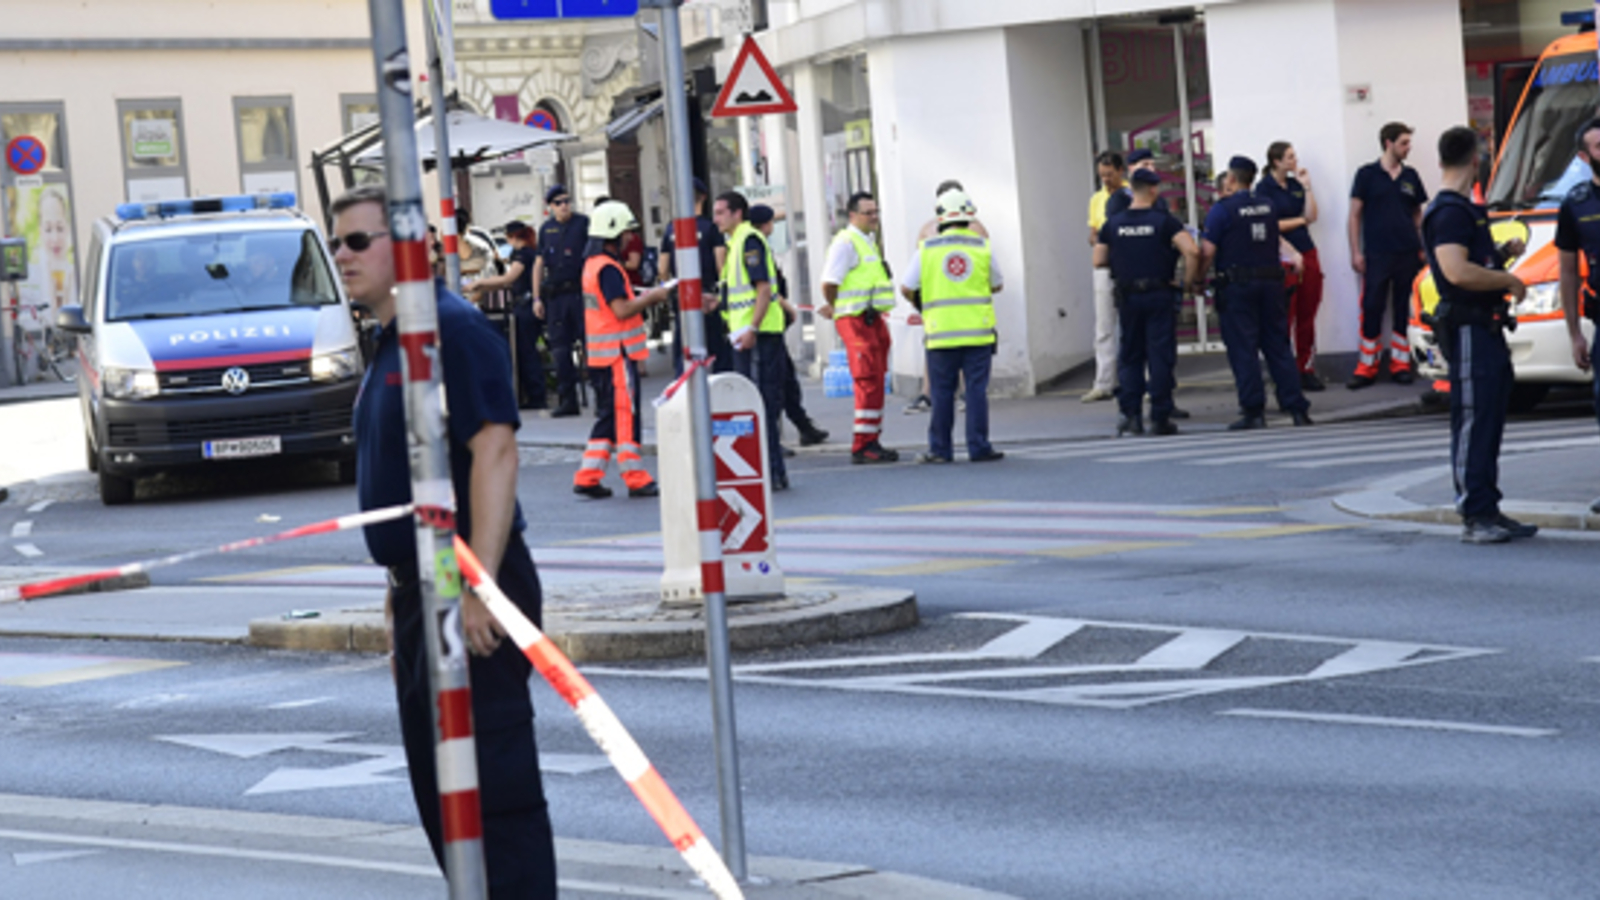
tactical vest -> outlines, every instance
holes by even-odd
[[[953,228],[920,244],[922,314],[927,349],[990,345],[997,341],[991,286],[991,251],[988,241],[967,228]]]

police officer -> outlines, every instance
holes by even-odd
[[[1527,289],[1520,278],[1504,270],[1502,251],[1493,244],[1486,209],[1469,199],[1479,164],[1479,142],[1474,130],[1459,125],[1444,132],[1438,142],[1441,170],[1441,191],[1429,208],[1422,224],[1427,260],[1441,297],[1434,314],[1442,347],[1450,362],[1451,430],[1451,458],[1458,512],[1463,521],[1462,541],[1470,543],[1499,543],[1535,534],[1538,528],[1509,519],[1499,510],[1498,459],[1514,375],[1504,331],[1515,326],[1505,294],[1520,302]]]
[[[958,383],[964,377],[967,387],[965,418],[967,451],[970,462],[997,461],[1005,457],[989,443],[987,391],[997,336],[992,296],[1003,289],[1003,279],[988,240],[971,227],[977,212],[966,192],[955,187],[940,195],[936,204],[938,235],[921,241],[902,278],[902,292],[922,313],[932,406],[929,427],[929,450],[919,456],[918,462],[936,464],[953,462],[952,436]]]
[[[514,432],[519,423],[506,344],[477,309],[436,283],[440,362],[448,415],[447,428],[458,531],[510,599],[535,623],[541,622],[541,586],[523,537],[524,521],[516,497],[518,458]],[[483,817],[483,844],[491,899],[556,898],[557,885],[552,834],[538,766],[529,689],[530,664],[475,595],[464,589],[459,606],[463,636],[468,644],[474,735]],[[354,411],[359,503],[365,511],[412,502],[411,481],[399,340],[396,331],[394,251],[386,221],[387,199],[382,187],[362,187],[335,199],[330,247],[349,297],[370,307],[382,326]],[[414,524],[404,519],[366,527],[364,537],[372,558],[390,571],[386,606],[392,622],[392,655],[401,729],[415,802],[437,860],[443,867],[443,834],[436,774],[434,732]]]
[[[1128,209],[1132,204],[1133,196],[1131,188],[1131,173],[1143,170],[1157,175],[1159,185],[1159,177],[1153,152],[1145,148],[1138,148],[1128,154],[1126,160],[1129,181],[1119,189],[1108,193],[1104,213],[1107,219]],[[1162,212],[1170,212],[1167,202],[1157,194],[1153,207]]]
[[[529,408],[541,410],[546,408],[546,382],[538,341],[544,330],[544,321],[534,310],[532,286],[533,274],[537,267],[537,254],[532,244],[534,237],[532,229],[518,219],[504,225],[504,231],[512,248],[511,257],[506,271],[502,274],[482,276],[468,288],[469,296],[481,306],[493,291],[507,288],[512,296],[516,349],[516,367],[523,394],[527,397]]]
[[[614,446],[620,472],[631,498],[657,497],[659,489],[643,465],[640,443],[641,429],[638,363],[648,358],[647,336],[642,314],[645,309],[668,300],[667,290],[657,287],[636,296],[622,265],[622,237],[640,226],[627,204],[610,200],[597,208],[591,225],[582,280],[585,315],[586,360],[595,397],[597,417],[574,481],[574,493],[596,499],[611,497],[613,491],[601,483]]]
[[[1574,361],[1581,371],[1592,371],[1596,350],[1585,338],[1579,316],[1581,294],[1583,314],[1595,323],[1596,342],[1600,342],[1600,270],[1600,118],[1594,118],[1582,125],[1577,134],[1577,153],[1593,172],[1591,179],[1574,187],[1560,205],[1554,242],[1558,250],[1560,279],[1560,293]],[[1596,413],[1600,416],[1600,377],[1593,381]],[[1584,282],[1580,276],[1579,253],[1587,263],[1588,281]],[[1591,512],[1600,513],[1600,498],[1590,504]]]
[[[1211,208],[1205,223],[1201,269],[1212,268],[1221,328],[1241,407],[1241,417],[1228,426],[1231,431],[1266,427],[1264,388],[1259,357],[1265,357],[1280,409],[1290,413],[1296,426],[1312,425],[1308,402],[1302,392],[1288,334],[1284,294],[1284,273],[1279,253],[1297,260],[1297,255],[1279,235],[1276,206],[1269,200],[1251,191],[1258,168],[1248,157],[1234,156],[1230,161],[1227,176],[1229,195]]]
[[[1389,351],[1391,380],[1406,385],[1414,379],[1410,365],[1410,348],[1406,333],[1412,284],[1421,266],[1420,220],[1428,195],[1417,172],[1404,163],[1410,153],[1412,129],[1403,123],[1389,122],[1380,130],[1381,158],[1358,169],[1351,185],[1348,234],[1353,268],[1362,279],[1361,338],[1358,365],[1346,387],[1354,391],[1374,384],[1377,376],[1385,311],[1391,314]]]
[[[803,405],[803,394],[786,340],[779,342],[783,359],[782,406],[785,414],[798,431],[800,446],[809,446],[826,442],[829,432],[816,426]],[[788,285],[784,273],[773,256],[773,268],[775,291],[774,300],[782,309],[785,331],[798,321],[798,311],[789,297]],[[769,205],[757,204],[750,208],[749,221],[769,242],[774,229],[775,212]],[[785,456],[792,455],[792,451],[784,450]]]
[[[718,282],[727,252],[724,237],[707,212],[708,188],[700,178],[693,180],[696,215],[695,220],[702,286],[702,295],[707,304],[703,315],[707,353],[712,359],[712,373],[733,371],[732,356],[728,343],[725,323],[720,315],[713,315],[719,296]],[[675,374],[681,375],[684,367],[683,344],[683,317],[678,304],[678,293],[673,290],[673,354]],[[660,270],[663,281],[671,277],[675,271],[675,237],[672,227],[667,227],[660,250]]]
[[[765,236],[747,221],[749,202],[741,193],[731,191],[718,196],[713,207],[713,219],[727,242],[728,251],[721,277],[723,303],[736,372],[752,380],[761,393],[765,412],[772,490],[787,490],[788,482],[779,439],[782,412],[784,319],[780,304],[775,299],[775,262]]]
[[[557,371],[558,405],[551,417],[578,415],[578,374],[572,351],[584,338],[584,304],[581,285],[588,237],[589,219],[585,216],[574,212],[571,194],[560,184],[547,190],[545,199],[552,213],[539,229],[531,281],[534,314],[545,321],[548,342]]]
[[[1155,172],[1142,168],[1132,173],[1133,202],[1129,209],[1108,218],[1100,230],[1094,256],[1094,266],[1110,271],[1122,334],[1117,358],[1118,400],[1121,413],[1117,434],[1144,434],[1142,415],[1147,365],[1152,429],[1156,435],[1171,435],[1179,430],[1171,420],[1176,358],[1176,313],[1181,298],[1173,281],[1180,254],[1185,262],[1185,272],[1192,278],[1198,267],[1198,250],[1193,239],[1173,215],[1154,207],[1161,178]]]
[[[824,301],[816,312],[834,322],[846,350],[854,385],[855,415],[852,450],[852,464],[890,463],[899,460],[898,452],[880,444],[890,337],[885,317],[895,304],[893,281],[872,234],[877,227],[879,211],[875,197],[869,192],[856,192],[848,200],[849,225],[835,236],[829,247],[821,283]]]

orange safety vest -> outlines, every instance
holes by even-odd
[[[602,252],[589,257],[585,262],[582,279],[582,288],[585,305],[585,346],[588,365],[592,368],[607,368],[619,362],[625,353],[627,358],[638,361],[648,359],[647,335],[641,313],[619,320],[603,296],[600,285],[600,275],[607,266],[615,268],[620,276],[630,301],[634,299],[633,289],[622,266],[610,256]]]

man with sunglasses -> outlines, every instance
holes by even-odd
[[[574,212],[572,197],[563,185],[554,185],[544,196],[552,215],[539,228],[531,281],[533,313],[545,321],[547,342],[556,365],[559,402],[551,417],[577,416],[579,376],[573,357],[574,348],[583,342],[585,333],[584,308],[581,285],[589,233],[589,217]]]
[[[541,621],[542,596],[538,575],[521,534],[525,526],[516,497],[518,457],[514,431],[520,425],[506,343],[477,309],[436,282],[438,351],[445,395],[452,485],[456,504],[456,528],[508,596],[535,624]],[[539,772],[528,684],[531,667],[476,595],[464,587],[459,608],[462,632],[469,649],[469,672],[489,896],[498,900],[558,897],[553,839]],[[343,194],[329,207],[334,219],[329,245],[349,297],[371,309],[382,327],[354,409],[358,498],[363,511],[412,502],[401,350],[395,326],[395,259],[386,217],[388,206],[384,188],[369,185]],[[364,534],[370,556],[390,571],[386,607],[400,720],[414,799],[437,861],[443,867],[443,837],[423,615],[413,521],[408,518],[366,527]]]

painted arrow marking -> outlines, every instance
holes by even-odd
[[[739,516],[739,523],[725,537],[722,544],[724,552],[740,552],[746,543],[759,526],[763,519],[762,514],[735,488],[719,489],[718,494],[731,511]]]
[[[407,768],[403,746],[345,742],[356,733],[242,733],[231,734],[155,736],[156,740],[244,759],[252,759],[287,750],[300,750],[370,757],[350,764],[319,769],[285,767],[276,769],[244,792],[249,795],[384,785],[405,781],[398,773]],[[541,753],[540,771],[553,774],[578,775],[609,769],[611,765],[602,754]]]

